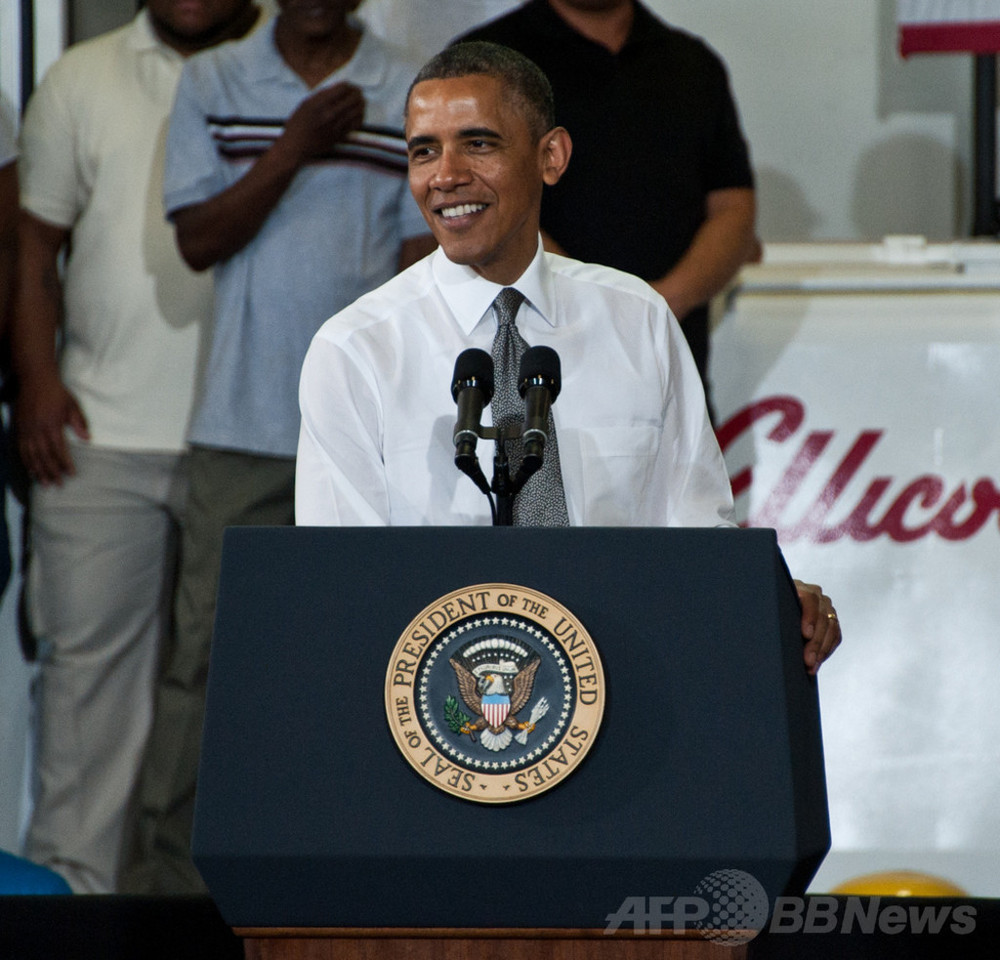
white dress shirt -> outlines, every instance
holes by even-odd
[[[456,356],[470,346],[490,351],[497,323],[490,305],[501,287],[448,260],[440,249],[327,321],[315,336],[304,363],[300,387],[302,422],[297,463],[296,516],[299,525],[472,525],[492,522],[487,499],[453,464],[456,409],[450,390]],[[547,345],[559,352],[563,386],[553,410],[571,525],[654,526],[714,526],[728,522],[733,507],[729,481],[708,417],[699,377],[682,334],[665,301],[644,282],[621,272],[544,253],[540,250],[515,286],[526,298],[517,315],[517,325],[529,345]],[[493,441],[480,441],[478,451],[485,475],[492,476]]]

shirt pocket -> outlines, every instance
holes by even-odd
[[[651,512],[645,501],[655,486],[656,469],[662,433],[656,426],[622,422],[572,431],[575,451],[570,457],[578,460],[583,525],[634,525]],[[560,434],[560,450],[562,454],[562,434]],[[564,477],[568,466],[564,461]]]

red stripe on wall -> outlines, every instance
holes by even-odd
[[[938,52],[968,52],[978,54],[994,53],[1000,51],[1000,21],[980,21],[946,23],[900,24],[900,52],[904,57],[915,53]]]

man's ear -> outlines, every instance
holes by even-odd
[[[568,166],[572,150],[572,142],[568,132],[564,127],[555,127],[544,135],[539,143],[540,157],[544,183],[551,186],[558,182]]]

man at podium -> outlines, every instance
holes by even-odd
[[[535,64],[513,51],[487,43],[466,43],[445,50],[422,68],[409,92],[406,123],[410,186],[440,249],[327,321],[314,338],[305,360],[300,387],[301,427],[296,473],[296,518],[298,525],[489,525],[494,492],[501,500],[514,477],[513,523],[558,526],[717,526],[731,523],[733,504],[727,472],[709,420],[700,379],[682,333],[666,302],[644,282],[625,273],[543,252],[538,233],[543,188],[559,181],[571,158],[571,135],[555,124],[551,87]],[[805,666],[814,672],[841,640],[833,605],[817,586],[797,584],[802,601]],[[475,438],[497,435],[493,483],[488,485],[476,461]],[[485,367],[462,368],[468,348],[478,348]],[[540,368],[525,373],[525,362],[548,347]]]

